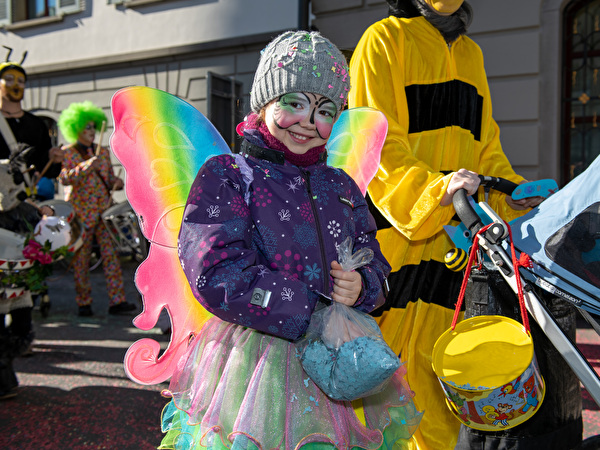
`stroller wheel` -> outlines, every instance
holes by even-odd
[[[41,314],[44,318],[48,317],[50,308],[51,306],[49,295],[46,294],[42,296],[40,304],[40,310]]]

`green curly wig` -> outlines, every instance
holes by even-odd
[[[90,101],[85,101],[80,103],[71,103],[61,114],[58,123],[59,130],[65,139],[71,144],[76,143],[79,135],[85,128],[89,122],[94,122],[97,130],[101,129],[102,123],[108,121],[102,109],[96,106]]]

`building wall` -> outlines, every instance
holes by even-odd
[[[24,51],[28,52],[24,65],[29,77],[24,106],[30,110],[56,119],[62,109],[74,101],[90,100],[108,110],[111,95],[119,88],[130,85],[144,85],[159,88],[179,96],[191,103],[206,114],[206,74],[210,71],[226,76],[234,77],[244,83],[244,94],[248,94],[260,49],[275,35],[283,30],[297,27],[299,2],[295,0],[253,0],[251,9],[244,0],[171,0],[139,2],[137,6],[110,5],[107,0],[84,0],[81,12],[64,16],[63,21],[44,23],[28,27],[19,22],[2,30],[3,44],[13,49],[12,60],[19,60]]]
[[[167,53],[171,55],[186,51],[186,47],[236,38],[240,38],[297,26],[299,0],[252,0],[251,4],[246,0],[135,0],[121,5],[109,4],[110,0],[83,0],[81,11],[66,15],[57,21],[36,20],[8,25],[2,32],[3,44],[13,48],[19,54],[28,50],[27,64],[32,73],[45,73],[67,63],[71,68],[86,65],[97,65],[102,63],[148,57],[147,53],[159,55]]]
[[[154,1],[133,8],[108,4],[108,0],[85,0],[81,12],[64,16],[62,21],[44,22],[35,26],[19,23],[0,30],[5,45],[13,49],[11,60],[19,61],[24,51],[29,52],[23,65],[28,73],[28,81],[23,104],[25,109],[57,121],[61,111],[71,103],[89,100],[102,108],[109,119],[106,130],[102,137],[102,145],[108,145],[113,128],[109,102],[116,91],[126,86],[139,85],[161,89],[184,99],[210,118],[207,112],[207,78],[209,71],[243,82],[245,110],[249,109],[249,92],[260,51],[272,37],[284,30],[297,28],[299,18],[299,2],[295,0],[253,0],[251,9],[246,0],[170,0]],[[59,134],[57,142],[65,144],[64,139]],[[117,160],[113,159],[114,166],[120,165]],[[124,198],[120,192],[116,200]]]
[[[110,99],[117,90],[127,86],[138,85],[161,89],[186,100],[204,114],[207,114],[207,75],[211,72],[230,77],[243,82],[245,95],[249,93],[260,50],[268,40],[269,35],[254,38],[254,42],[242,44],[238,42],[232,43],[230,48],[221,48],[218,53],[210,51],[199,51],[174,57],[92,67],[85,69],[57,71],[49,74],[33,76],[28,82],[25,99],[26,108],[40,114],[44,114],[57,120],[60,112],[72,102],[90,100],[102,108],[110,116]]]
[[[117,89],[129,85],[143,85],[160,88],[183,98],[206,114],[206,74],[211,71],[243,81],[243,93],[247,99],[260,49],[281,30],[297,28],[302,0],[253,0],[251,9],[245,0],[171,0],[151,1],[140,6],[128,7],[107,4],[107,0],[85,0],[82,12],[65,16],[62,21],[39,26],[0,30],[5,45],[14,49],[13,60],[27,49],[28,55],[24,65],[30,76],[25,101],[26,108],[56,119],[63,108],[73,101],[92,100],[109,113],[110,98]],[[568,0],[506,0],[502,2],[470,0],[475,13],[469,34],[481,47],[484,53],[496,119],[500,127],[504,149],[516,170],[527,178],[559,177],[560,112],[561,12]],[[343,49],[352,50],[367,27],[372,23],[387,16],[387,2],[380,0],[311,0],[312,24]],[[103,138],[103,144],[108,144],[111,123]]]
[[[502,2],[484,2],[484,0],[471,1],[474,11],[474,20],[469,35],[482,47],[492,98],[493,114],[501,129],[501,141],[505,152],[516,170],[528,179],[537,179],[543,177],[539,170],[539,144],[540,122],[539,112],[540,82],[540,0],[532,0],[525,2],[518,0],[506,0]],[[520,14],[513,14],[518,10]]]

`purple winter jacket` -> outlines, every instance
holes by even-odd
[[[284,160],[284,153],[252,144],[245,139],[242,153],[216,156],[208,160],[198,172],[189,194],[179,237],[179,258],[194,295],[207,310],[223,320],[291,340],[296,340],[304,334],[321,293],[329,295],[334,286],[329,274],[331,261],[337,260],[336,246],[350,235],[354,241],[354,252],[363,247],[371,247],[375,256],[369,264],[358,269],[363,281],[363,292],[354,307],[367,313],[383,304],[382,286],[390,270],[375,238],[376,227],[365,200],[355,182],[343,171],[326,165],[324,153],[321,161],[308,167],[298,167]]]

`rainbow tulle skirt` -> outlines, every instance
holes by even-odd
[[[162,429],[165,434],[160,449],[299,449],[373,449],[399,447],[412,436],[421,418],[412,401],[412,392],[404,379],[405,369],[401,366],[384,389],[377,394],[351,402],[331,400],[315,385],[302,369],[299,353],[293,343],[249,328],[225,322],[215,317],[207,322],[180,360],[165,395],[171,398],[162,415]]]

